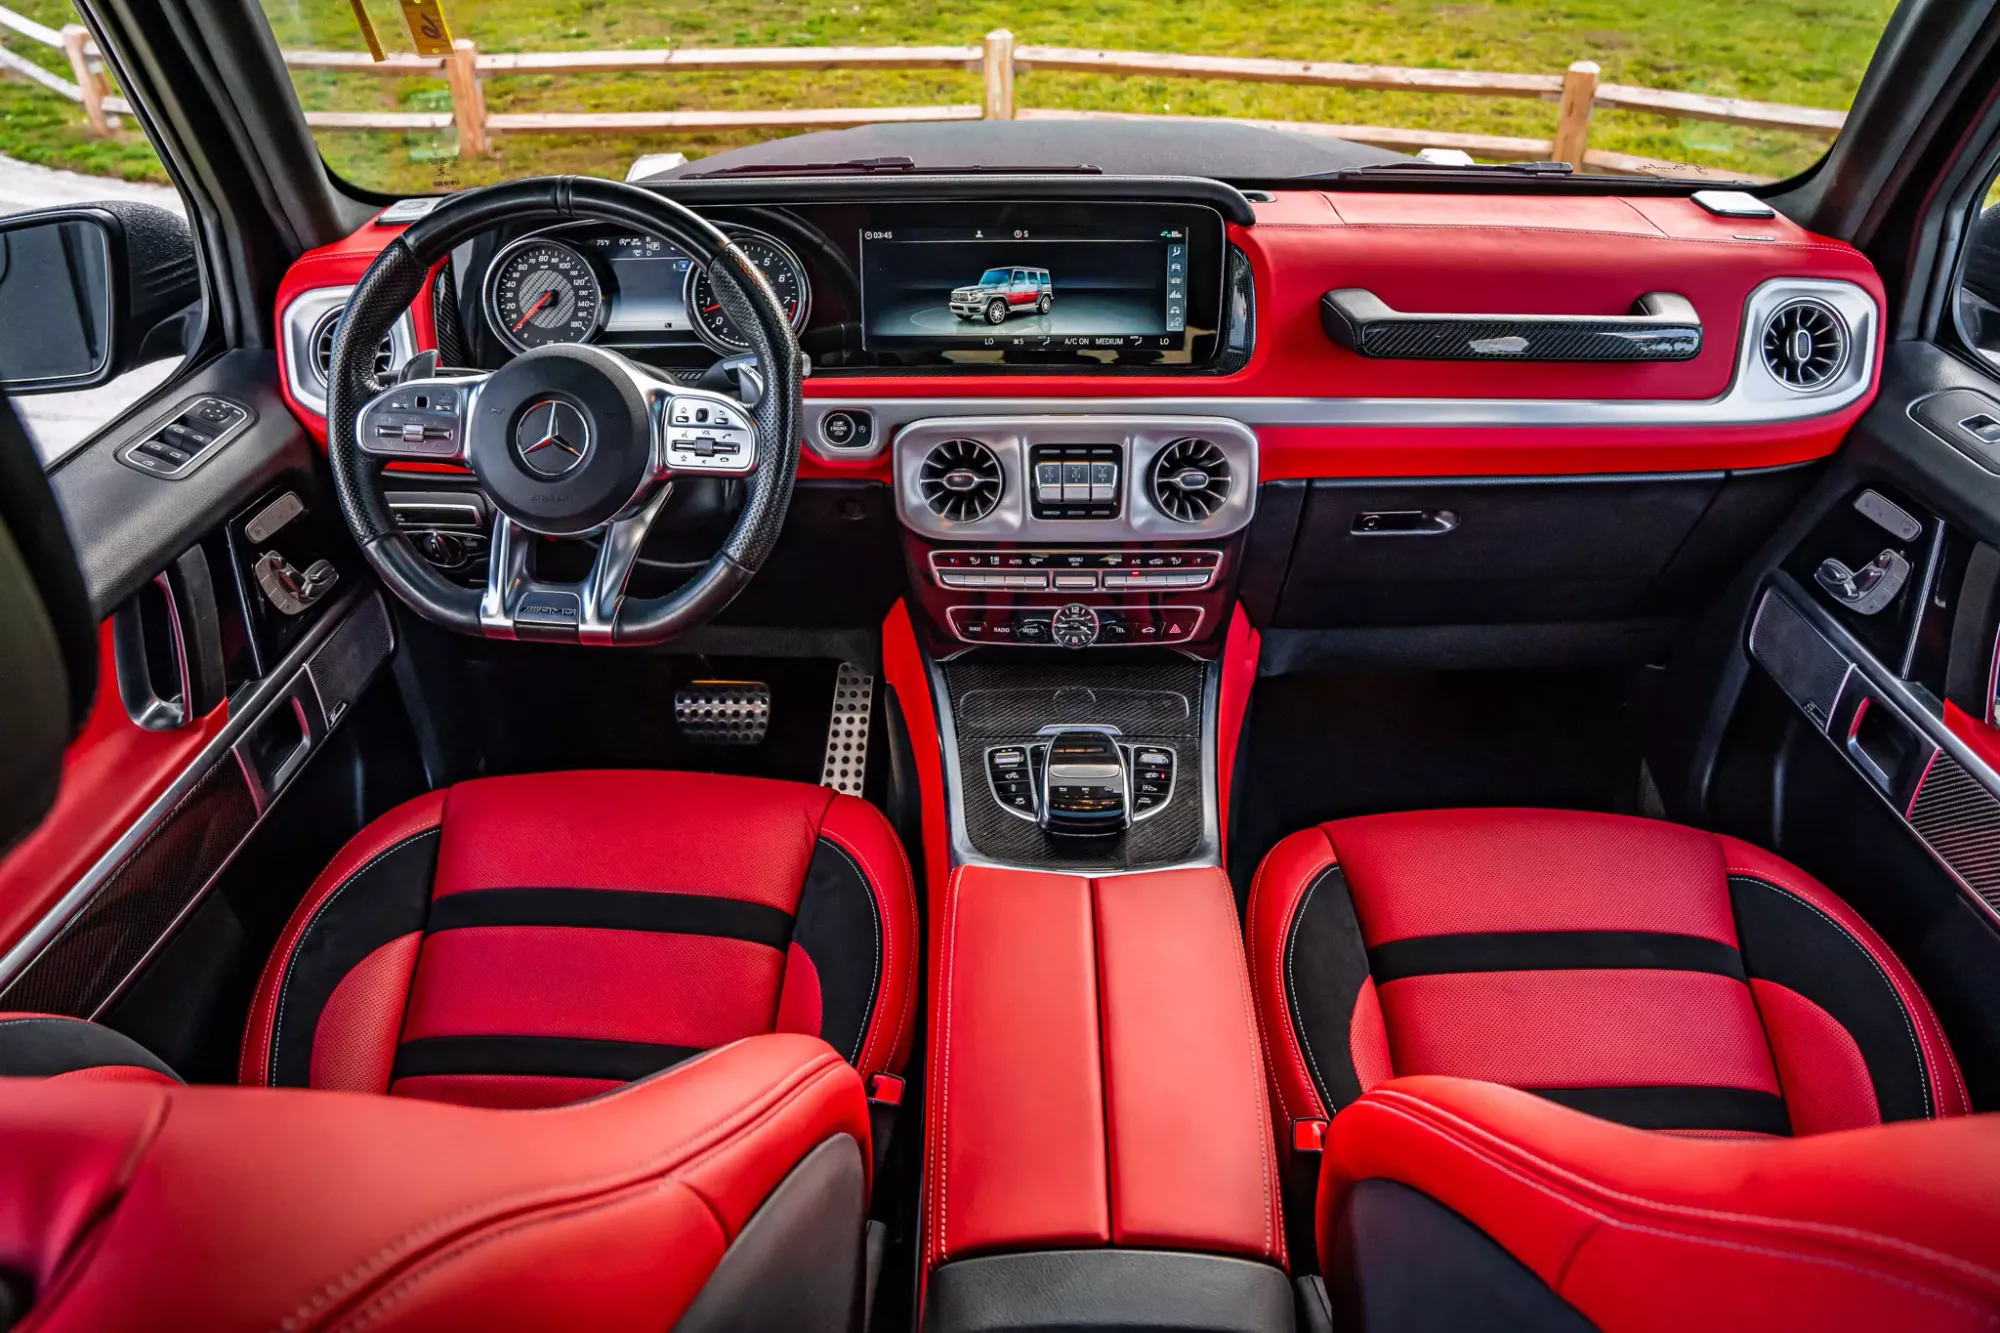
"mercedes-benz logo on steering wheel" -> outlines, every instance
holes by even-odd
[[[516,426],[514,437],[515,452],[524,466],[537,475],[550,478],[566,475],[584,462],[592,444],[589,418],[577,407],[560,399],[547,399],[531,404]]]

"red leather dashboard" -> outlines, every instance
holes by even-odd
[[[1758,284],[1774,278],[1850,281],[1881,306],[1882,286],[1868,261],[1850,246],[1808,232],[1785,219],[1716,218],[1686,198],[1298,192],[1258,204],[1256,225],[1230,227],[1230,238],[1249,258],[1256,295],[1256,347],[1242,370],[1222,375],[821,375],[806,381],[808,399],[1017,398],[1094,400],[1213,399],[1218,414],[1229,415],[1231,400],[1524,400],[1672,405],[1715,400],[1731,386],[1746,299]],[[1265,480],[1327,476],[1541,475],[1767,467],[1830,455],[1873,396],[1873,383],[1861,397],[1820,415],[1750,424],[1694,420],[1649,422],[1643,406],[1615,424],[1503,424],[1406,418],[1394,424],[1260,424],[1260,476]],[[1622,314],[1644,293],[1666,290],[1689,298],[1704,324],[1704,348],[1689,362],[1615,364],[1449,362],[1369,359],[1332,344],[1319,325],[1318,300],[1331,287],[1365,286],[1398,310],[1495,314]],[[370,224],[350,237],[302,256],[280,288],[279,310],[308,288],[351,284],[398,229]],[[887,458],[827,460],[807,451],[801,474],[888,478]],[[432,346],[428,299],[414,308],[418,346]],[[324,439],[324,420],[292,401],[308,428]]]
[[[927,1269],[956,1257],[1003,1250],[1116,1246],[1213,1252],[1284,1262],[1271,1116],[1230,886],[1216,868],[1098,878],[964,865],[953,874],[935,915],[931,1047],[934,1111],[928,1126],[925,1243]]]

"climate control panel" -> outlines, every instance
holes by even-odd
[[[1201,590],[1213,586],[1222,564],[1221,550],[1160,549],[1098,550],[933,550],[929,557],[934,582],[948,589],[999,592],[1152,592],[1162,590]]]

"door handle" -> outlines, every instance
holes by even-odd
[[[1911,572],[1910,562],[1894,549],[1884,549],[1868,564],[1859,570],[1850,569],[1845,563],[1835,558],[1824,559],[1815,572],[1815,580],[1836,602],[1859,615],[1871,616],[1885,609],[1903,588]]]
[[[1366,511],[1356,514],[1351,525],[1351,536],[1418,536],[1441,535],[1451,532],[1458,526],[1459,518],[1455,511],[1447,509],[1423,509],[1391,511]]]

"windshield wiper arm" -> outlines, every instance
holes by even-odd
[[[1299,179],[1337,179],[1376,175],[1416,173],[1433,173],[1450,176],[1469,174],[1511,174],[1535,176],[1564,177],[1574,174],[1575,168],[1569,162],[1540,160],[1496,163],[1443,163],[1418,159],[1404,160],[1343,168],[1311,174]]]
[[[910,157],[892,156],[830,162],[745,164],[686,174],[681,179],[707,179],[742,176],[870,175],[875,174],[921,175],[926,174],[951,175],[986,174],[1024,175],[1072,174],[1102,175],[1102,169],[1093,165],[1037,166],[972,165],[918,166]]]

